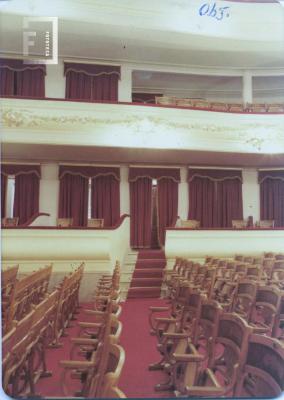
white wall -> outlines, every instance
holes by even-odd
[[[65,98],[65,82],[66,80],[64,74],[64,65],[63,60],[59,59],[58,64],[54,64],[46,65],[45,89],[45,95],[46,97],[55,98]]]
[[[126,214],[130,214],[130,196],[129,189],[128,174],[129,168],[126,166],[121,166],[120,169],[120,175],[121,179],[120,184],[120,213],[121,215]]]
[[[187,172],[187,167],[181,167],[180,171],[181,179],[178,190],[178,215],[182,220],[187,219],[188,215],[188,193]]]

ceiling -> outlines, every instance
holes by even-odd
[[[146,163],[156,165],[166,164],[167,165],[191,165],[243,167],[283,167],[284,161],[284,154],[274,154],[272,155],[266,154],[234,153],[182,150],[141,149],[127,148],[80,146],[42,145],[18,144],[7,144],[2,144],[2,154],[5,154],[5,161],[46,162],[78,162],[89,163],[98,162],[131,164],[132,163]]]
[[[23,38],[23,16],[57,16],[59,20],[59,56],[66,57],[132,62],[219,68],[284,68],[284,9],[279,3],[253,4],[246,2],[221,1],[217,3],[228,8],[228,17],[218,21],[208,15],[200,15],[200,0],[155,0],[155,2],[136,0],[48,0],[15,0],[0,2],[1,12],[1,33],[0,46],[4,53],[21,55]],[[33,50],[35,54],[41,54],[40,49],[35,46]],[[258,29],[261,25],[266,29]]]

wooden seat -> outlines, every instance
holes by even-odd
[[[232,104],[228,104],[229,108],[229,111],[232,112],[244,112],[244,108],[243,104],[237,103],[230,103]]]
[[[267,105],[263,103],[255,103],[249,104],[248,102],[247,106],[247,110],[248,112],[261,113],[266,113],[267,111]]]
[[[227,103],[215,102],[211,102],[211,110],[216,111],[220,111],[227,112],[229,108],[229,105]]]
[[[232,227],[236,229],[243,229],[247,227],[247,220],[232,220]]]
[[[275,224],[275,221],[273,220],[261,220],[257,223],[256,227],[257,226],[261,228],[274,228]]]
[[[238,282],[235,295],[234,296],[232,304],[231,311],[236,313],[243,317],[247,321],[249,321],[253,308],[256,296],[257,288],[257,284],[249,280],[242,280]]]
[[[92,218],[93,219],[88,219],[87,226],[87,227],[96,228],[103,228],[104,226],[104,219]]]
[[[2,271],[1,276],[1,298],[2,304],[1,302],[2,312],[2,330],[3,332],[7,332],[7,328],[8,319],[10,311],[11,304],[15,287],[17,274],[18,273],[19,265],[14,266]]]
[[[181,220],[180,223],[181,228],[185,228],[196,229],[200,228],[200,221],[194,220]]]
[[[157,97],[156,95],[155,100],[156,104],[163,105],[176,105],[176,97],[172,96],[161,96]]]
[[[208,367],[200,366],[204,358],[194,352],[191,354],[173,354],[179,364],[184,364],[191,363],[191,369],[184,368],[187,373],[183,375],[184,380],[183,385],[183,396],[196,397],[214,397],[227,396],[233,394],[236,386],[239,371],[243,366],[248,340],[251,330],[245,321],[240,317],[235,314],[226,313],[220,316],[216,336],[210,343]]]
[[[267,336],[254,334],[250,336],[249,340],[247,353],[237,386],[235,396],[240,397],[267,398],[275,398],[283,394],[284,386],[284,349],[278,341]]]
[[[273,104],[268,104],[267,107],[267,112],[272,112],[270,113],[278,112],[282,112],[280,113],[284,112],[284,104],[282,103],[275,104],[277,103]]]
[[[5,227],[14,227],[18,226],[19,218],[17,217],[10,218],[8,217],[4,217],[6,218],[2,218],[2,226]]]
[[[59,228],[66,227],[72,227],[73,225],[73,218],[58,218],[57,221],[57,227],[61,227]]]

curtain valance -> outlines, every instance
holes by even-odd
[[[1,173],[7,176],[10,175],[15,175],[15,176],[27,174],[34,174],[38,176],[39,179],[41,176],[41,169],[40,165],[26,165],[6,164],[2,164],[1,167]]]
[[[101,176],[113,176],[116,180],[120,181],[120,168],[118,167],[96,166],[67,166],[63,165],[59,167],[59,179],[60,179],[66,174],[75,175],[79,175],[86,178],[95,178]]]
[[[259,171],[258,174],[258,182],[261,183],[267,179],[277,179],[283,181],[284,181],[284,170],[268,170],[264,171]]]
[[[0,67],[1,69],[5,68],[15,72],[20,72],[28,70],[42,70],[43,73],[46,74],[46,66],[41,64],[30,64],[26,63],[25,64],[23,60],[13,59],[0,59]]]
[[[111,74],[118,75],[119,79],[120,77],[120,66],[102,65],[91,64],[71,63],[64,63],[64,75],[68,74],[68,72],[73,72],[82,73],[86,75],[92,76],[109,75],[113,75]]]
[[[134,167],[129,169],[129,182],[134,182],[139,178],[143,178],[147,177],[151,179],[155,179],[159,180],[163,178],[169,178],[176,182],[180,182],[180,169],[176,168],[144,168]]]
[[[215,182],[228,180],[234,179],[238,179],[241,183],[242,181],[242,171],[240,170],[230,170],[208,169],[197,169],[189,168],[188,173],[188,182],[191,182],[194,178],[198,177],[199,178],[206,178],[212,181],[217,181]]]

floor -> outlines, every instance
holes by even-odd
[[[125,350],[126,354],[126,359],[121,378],[120,377],[119,387],[125,394],[129,398],[150,398],[173,397],[173,393],[169,392],[155,392],[154,387],[156,383],[160,383],[166,380],[165,374],[161,371],[149,371],[148,365],[159,360],[159,354],[156,348],[156,338],[150,335],[150,331],[148,319],[149,310],[149,306],[161,306],[165,305],[165,301],[160,299],[150,299],[129,299],[122,304],[122,313],[120,319],[123,324],[122,334],[120,343]],[[47,397],[58,397],[63,396],[61,385],[61,379],[62,369],[58,364],[60,360],[68,360],[71,346],[70,338],[77,336],[78,329],[75,321],[71,321],[73,326],[67,329],[68,336],[60,338],[63,347],[56,349],[47,349],[47,368],[53,372],[52,377],[40,379],[36,388],[39,395]],[[90,308],[90,304],[83,304],[80,312],[77,316],[78,321],[90,320],[84,313],[84,308]],[[70,387],[70,398],[79,386],[80,382],[77,382],[77,387],[73,383]]]

